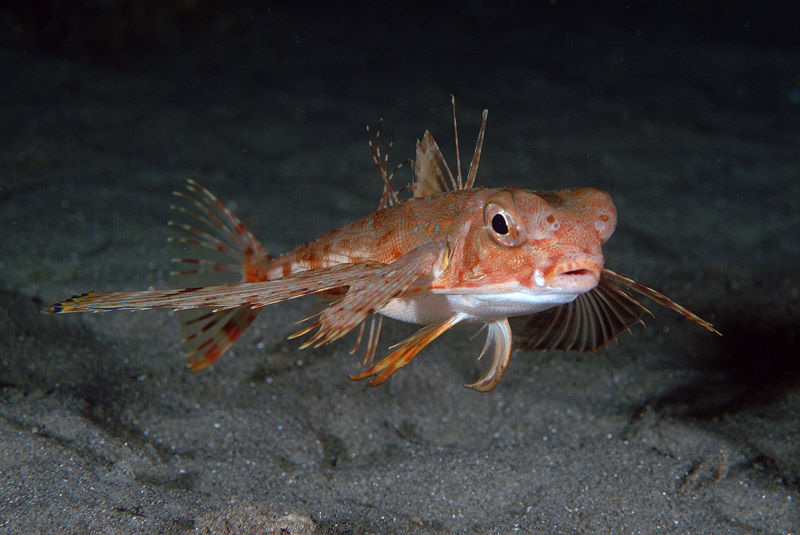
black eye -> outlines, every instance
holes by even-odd
[[[508,234],[509,230],[507,222],[504,216],[498,213],[499,214],[494,215],[491,221],[492,228],[496,233],[500,235],[504,235]]]

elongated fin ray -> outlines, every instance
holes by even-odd
[[[381,159],[380,142],[381,127],[383,120],[381,117],[377,125],[375,143],[373,144],[370,128],[368,124],[366,126],[370,151],[374,162],[382,179],[383,187],[381,199],[377,210],[380,210],[393,205],[399,202],[398,196],[391,184],[391,181],[395,174],[407,163],[411,161],[410,159],[405,160],[396,166],[392,172],[388,173],[388,168],[389,154],[394,143],[394,139],[391,140],[386,150],[385,156]]]
[[[463,189],[470,189],[474,187],[474,184],[477,173],[483,145],[486,125],[488,114],[488,110],[484,109],[482,113],[482,121],[472,161],[471,161],[467,179]]]
[[[246,305],[252,308],[258,308],[279,302],[353,284],[380,273],[387,265],[375,262],[358,262],[296,273],[283,278],[270,281],[192,288],[128,292],[97,293],[93,292],[77,295],[46,308],[46,313],[97,312],[124,310],[134,311],[161,308],[170,308],[181,310],[212,306],[216,310],[224,310]]]
[[[456,191],[474,187],[483,145],[488,114],[488,110],[483,110],[481,126],[474,153],[470,165],[466,182],[462,179],[459,149],[458,130],[455,111],[455,99],[451,96],[453,111],[453,120],[457,165],[457,176],[454,177],[438,145],[429,131],[425,131],[422,140],[417,141],[416,156],[414,163],[414,180],[410,186],[414,197],[422,197],[448,191]]]
[[[592,352],[603,347],[637,322],[643,324],[642,315],[653,314],[625,290],[634,291],[678,312],[713,332],[717,332],[710,324],[661,294],[631,279],[603,268],[598,286],[591,291],[581,295],[573,302],[535,314],[511,319],[516,347],[527,351],[540,349],[551,350],[557,349]]]
[[[671,309],[708,330],[721,336],[721,333],[714,329],[712,324],[699,317],[684,307],[668,298],[664,295],[634,280],[618,274],[608,269],[604,268],[602,271],[602,275],[617,284],[630,290],[646,297],[661,305]]]

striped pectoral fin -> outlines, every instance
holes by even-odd
[[[378,386],[386,382],[396,371],[405,366],[425,347],[440,335],[464,319],[464,314],[456,314],[447,320],[424,327],[412,336],[394,346],[399,348],[376,364],[358,374],[349,376],[350,380],[361,380],[371,377],[370,386]]]
[[[405,292],[420,279],[431,276],[435,267],[441,260],[446,251],[443,243],[434,242],[426,244],[408,253],[391,264],[382,264],[377,268],[364,271],[363,275],[352,281],[346,295],[309,319],[319,316],[317,321],[290,336],[294,338],[308,333],[318,327],[317,332],[301,347],[318,346],[339,339],[359,325],[372,314],[380,310],[392,300]]]
[[[90,292],[79,294],[55,303],[44,309],[44,313],[106,312],[111,311],[137,311],[158,308],[194,308],[202,306],[209,306],[212,302],[216,303],[217,294],[223,287],[210,287],[206,288],[188,288],[180,289],[125,292]]]
[[[629,331],[631,326],[637,323],[643,323],[641,317],[649,311],[623,289],[605,276],[601,276],[598,286],[589,292],[580,295],[572,302],[534,314],[511,319],[516,347],[527,351],[538,350],[558,350],[591,352],[603,347],[623,331]]]
[[[265,283],[248,284],[244,283],[222,286],[214,286],[199,288],[189,288],[169,290],[157,290],[133,292],[121,292],[101,293],[93,292],[77,295],[46,308],[44,312],[53,313],[128,311],[137,311],[161,308],[169,308],[181,310],[205,307],[214,307],[218,309],[227,309],[256,302],[263,292]]]
[[[635,281],[603,268],[598,286],[594,289],[577,297],[573,302],[546,310],[536,314],[511,319],[514,332],[514,340],[517,347],[524,350],[569,350],[591,352],[603,347],[636,323],[643,323],[642,316],[651,312],[628,292],[632,291],[647,297],[662,305],[672,309],[709,330],[719,334],[710,324],[665,296]]]
[[[134,292],[99,293],[94,292],[76,295],[44,309],[48,313],[99,312],[122,310],[134,311],[161,308],[170,308],[181,311],[206,308],[198,313],[181,317],[181,331],[188,355],[194,359],[190,364],[193,369],[201,369],[212,363],[228,350],[255,318],[263,306],[290,299],[350,286],[368,279],[385,268],[384,264],[372,262],[361,262],[334,266],[297,273],[277,280],[254,283],[242,283],[222,286]]]
[[[385,265],[373,261],[338,265],[296,273],[283,278],[270,281],[192,288],[130,292],[97,293],[93,292],[77,295],[57,303],[44,310],[49,313],[98,312],[124,310],[133,311],[163,308],[182,310],[206,307],[222,310],[245,306],[256,308],[279,302],[357,283],[381,270]]]

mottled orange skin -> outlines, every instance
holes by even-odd
[[[337,229],[276,258],[264,259],[245,275],[248,282],[272,280],[289,274],[343,263],[368,260],[388,264],[426,243],[441,241],[446,243],[445,269],[428,283],[427,288],[472,288],[482,285],[515,282],[528,287],[536,286],[531,279],[536,269],[543,270],[546,281],[559,274],[581,268],[581,261],[590,258],[598,277],[603,264],[601,245],[612,235],[616,225],[616,210],[608,194],[592,188],[539,192],[513,188],[490,189],[477,188],[468,190],[449,191],[424,197],[404,200]],[[513,246],[498,244],[484,218],[486,204],[501,201],[517,223],[513,231],[523,237],[523,242]]]

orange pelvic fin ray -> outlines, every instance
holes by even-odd
[[[370,382],[370,386],[378,386],[386,382],[396,371],[405,366],[425,347],[437,337],[464,319],[465,314],[456,314],[450,318],[442,322],[424,327],[412,336],[402,342],[399,348],[376,364],[358,374],[349,376],[351,380],[361,380],[375,376]]]

